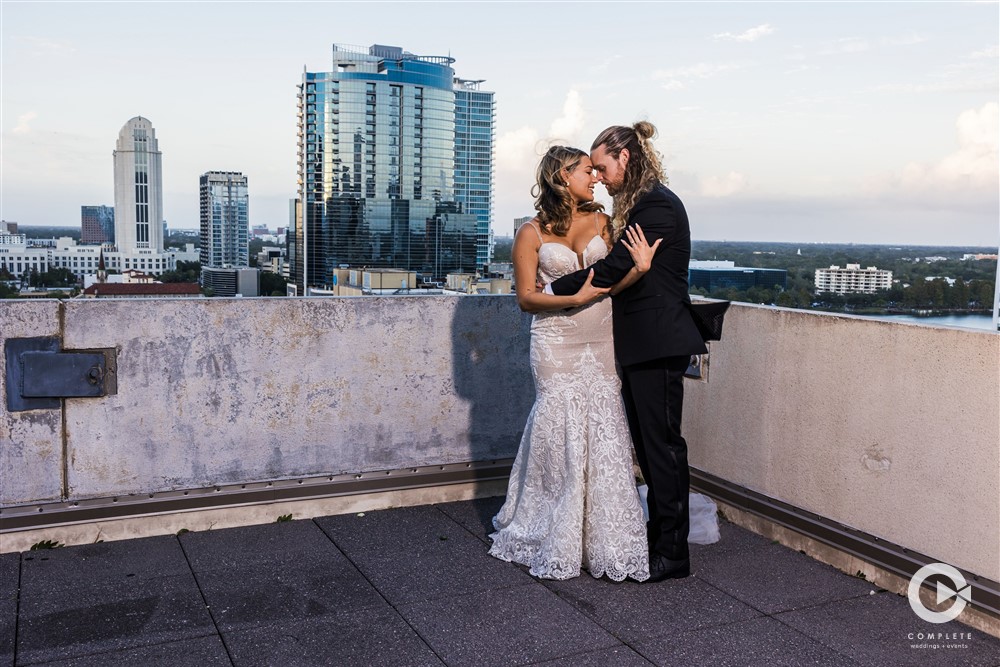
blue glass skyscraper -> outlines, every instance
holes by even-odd
[[[492,168],[485,198],[477,176],[474,195],[463,164],[471,163],[466,153],[483,146],[466,143],[460,151],[456,144],[457,110],[469,106],[455,79],[451,57],[416,56],[397,47],[376,45],[365,48],[334,45],[332,72],[304,72],[299,91],[299,182],[302,217],[288,238],[292,279],[301,295],[310,286],[329,286],[334,269],[342,265],[398,268],[419,272],[425,279],[440,280],[449,272],[472,272],[480,265],[479,259],[488,253],[489,206],[492,199]],[[492,162],[492,108],[485,161]],[[486,234],[480,231],[484,200]],[[479,251],[480,240],[485,241],[485,251]]]
[[[454,83],[456,109],[455,118],[455,177],[456,199],[465,205],[465,210],[477,217],[477,265],[481,267],[490,262],[492,257],[493,243],[491,224],[493,208],[494,137],[495,110],[493,93],[480,90],[481,80],[470,80],[455,78]]]

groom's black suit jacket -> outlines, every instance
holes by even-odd
[[[662,238],[649,270],[639,281],[613,297],[613,330],[616,356],[622,367],[671,356],[681,356],[706,353],[707,349],[689,312],[688,279],[688,266],[690,255],[690,233],[687,215],[681,200],[663,184],[659,184],[636,202],[629,215],[627,226],[640,225],[649,245]],[[600,287],[613,286],[635,266],[628,249],[618,241],[606,258],[589,267],[556,280],[550,285],[555,295],[567,295],[576,293],[585,281],[590,268],[594,269],[593,285]]]

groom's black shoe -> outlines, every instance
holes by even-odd
[[[670,559],[656,552],[650,552],[649,566],[650,576],[647,581],[653,583],[669,579],[678,579],[690,576],[690,563],[689,559],[676,560]]]

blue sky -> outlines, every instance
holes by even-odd
[[[326,71],[333,44],[395,44],[417,55],[453,55],[458,76],[484,80],[497,99],[497,167],[494,232],[509,236],[513,218],[532,213],[530,192],[535,164],[550,142],[587,147],[601,128],[646,119],[654,122],[672,186],[688,207],[694,239],[996,245],[1000,240],[1000,177],[998,173],[998,40],[1000,8],[997,3],[586,3],[368,3],[10,2],[0,3],[2,168],[0,216],[24,224],[77,225],[82,204],[113,204],[112,151],[120,126],[137,114],[152,120],[163,152],[165,217],[171,227],[198,227],[198,175],[209,170],[236,170],[248,174],[252,223],[284,227],[296,179],[296,86],[303,70]]]

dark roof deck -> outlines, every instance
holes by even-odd
[[[954,622],[937,626],[919,621],[906,600],[723,521],[721,542],[692,548],[693,577],[656,584],[614,583],[583,576],[566,582],[538,581],[518,566],[496,560],[487,555],[487,525],[503,499],[478,500],[57,549],[0,555],[0,665],[274,665],[552,665],[607,667],[641,665],[1000,665],[1000,640]],[[916,633],[967,633],[960,639],[919,640]],[[939,648],[911,648],[911,644],[938,644]]]

